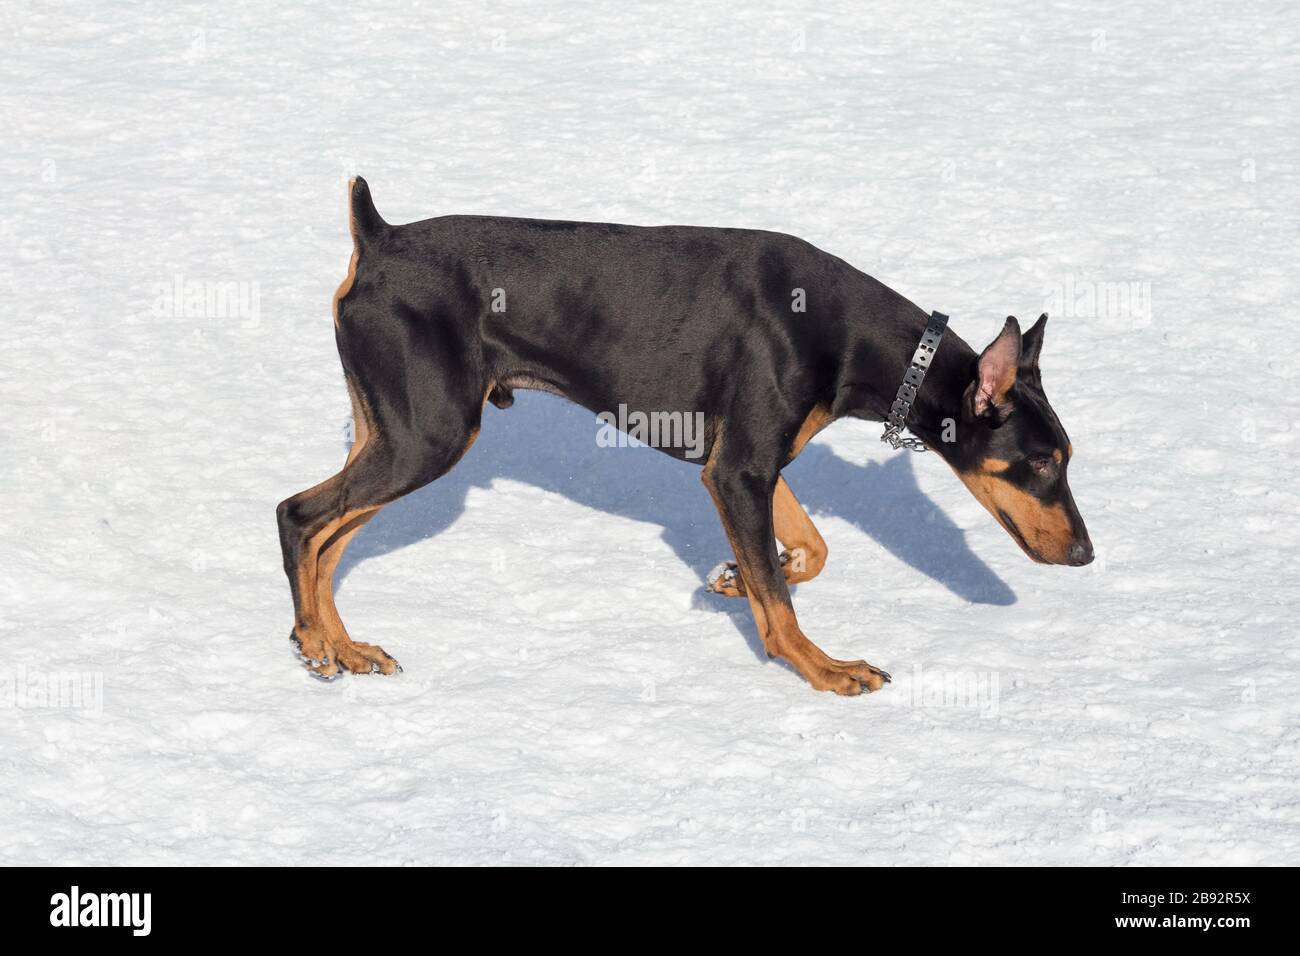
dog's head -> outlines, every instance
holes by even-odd
[[[962,417],[954,444],[945,449],[946,457],[968,488],[1033,560],[1049,564],[1085,565],[1093,561],[1093,548],[1066,481],[1072,450],[1070,441],[1044,393],[1038,363],[1047,317],[1045,313],[1023,337],[1017,319],[1009,316],[1001,333],[981,354],[972,371],[972,379],[962,399]]]

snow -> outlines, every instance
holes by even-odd
[[[1300,862],[1296,681],[1298,360],[1283,347],[1294,327],[1300,134],[1300,25],[1286,3],[1084,4],[779,2],[741,11],[717,5],[450,3],[431,10],[396,2],[354,6],[77,4],[4,6],[2,236],[6,245],[0,575],[0,863],[433,863],[1294,864]],[[828,569],[794,595],[803,629],[833,657],[865,657],[895,674],[884,692],[853,700],[818,693],[761,653],[746,604],[703,594],[702,578],[729,550],[696,470],[647,448],[599,448],[592,414],[534,392],[487,414],[479,444],[449,476],[384,511],[355,541],[342,568],[338,602],[355,638],[380,643],[406,667],[401,677],[313,682],[289,653],[290,606],[275,529],[274,504],[341,466],[350,411],[333,343],[328,302],[348,263],[343,183],[361,171],[390,222],[454,212],[770,228],[797,234],[851,261],[984,344],[1006,316],[1052,311],[1043,360],[1047,389],[1076,446],[1070,481],[1100,555],[1089,569],[1033,566],[934,456],[890,454],[868,423],[837,422],[786,473],[831,546]]]

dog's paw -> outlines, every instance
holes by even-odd
[[[325,681],[332,681],[342,675],[330,647],[321,637],[311,634],[301,635],[296,628],[290,633],[290,639],[295,655],[304,665],[312,676]]]
[[[325,681],[337,680],[345,671],[357,674],[380,674],[391,675],[402,671],[400,664],[378,646],[350,641],[337,648],[322,637],[309,634],[303,637],[296,629],[289,635],[296,655],[313,677]]]
[[[402,668],[398,662],[381,648],[375,645],[356,642],[351,642],[337,652],[338,663],[347,670],[355,674],[378,674],[391,675],[402,672]]]
[[[712,569],[706,579],[706,590],[727,597],[739,597],[745,595],[745,590],[736,563],[723,561]]]
[[[828,690],[846,696],[855,696],[865,692],[877,691],[892,680],[890,674],[864,661],[832,661],[830,666],[821,669],[813,683],[817,690]]]
[[[706,581],[706,590],[728,597],[736,597],[745,596],[746,592],[736,561],[722,561],[709,572]],[[792,563],[792,557],[789,551],[784,550],[779,553],[779,560],[784,574],[789,581],[792,569],[796,566]]]

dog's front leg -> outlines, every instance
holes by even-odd
[[[772,511],[775,536],[784,548],[779,557],[783,574],[788,585],[803,583],[816,577],[824,568],[828,553],[825,542],[802,506],[795,497],[784,477],[778,477],[772,500]],[[746,594],[736,561],[722,562],[709,577],[707,589],[726,597],[740,597]]]
[[[804,635],[797,623],[783,570],[775,547],[772,502],[779,474],[775,468],[769,472],[726,460],[721,441],[717,442],[701,477],[712,496],[735,555],[741,580],[761,639],[769,656],[782,658],[790,662],[816,689],[851,695],[880,689],[889,679],[889,674],[863,661],[841,661],[830,658]]]

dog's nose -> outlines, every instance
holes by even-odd
[[[1094,560],[1094,552],[1090,541],[1077,541],[1071,545],[1068,554],[1069,564],[1073,566],[1081,566],[1089,564]]]

